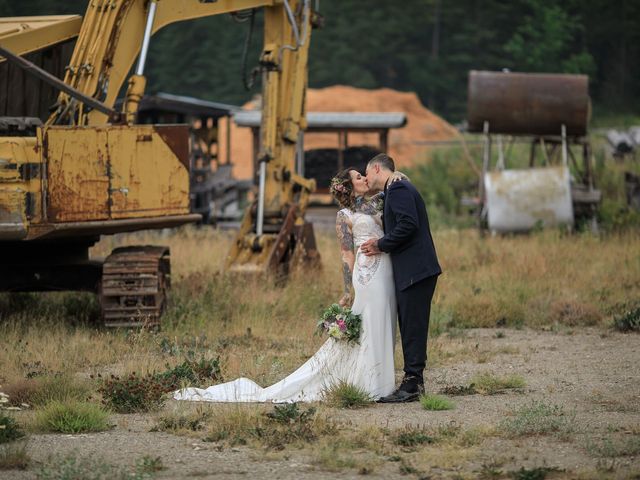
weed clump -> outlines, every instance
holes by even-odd
[[[450,395],[472,395],[476,394],[489,395],[493,395],[503,393],[507,390],[511,389],[516,390],[520,390],[526,386],[525,380],[519,375],[512,375],[501,377],[488,373],[484,373],[474,376],[469,385],[452,385],[443,387],[440,391],[441,394]]]
[[[149,455],[145,455],[140,459],[136,463],[136,473],[149,476],[154,474],[165,469],[166,468],[163,463],[161,457],[154,457]]]
[[[301,409],[296,402],[288,404],[276,405],[272,411],[260,414],[252,410],[237,407],[233,410],[223,409],[211,416],[210,420],[211,428],[204,440],[212,442],[225,441],[232,445],[244,445],[252,441],[258,442],[266,447],[281,450],[286,445],[299,442],[308,443],[314,442],[321,436],[335,434],[336,430],[333,424],[318,416],[314,407]]]
[[[30,460],[26,450],[26,444],[24,441],[20,441],[9,444],[4,444],[0,445],[0,470],[23,470],[28,467]]]
[[[444,387],[440,389],[440,393],[446,395],[462,396],[467,395],[473,395],[477,393],[474,383],[469,385],[449,385]]]
[[[521,389],[525,387],[526,383],[524,379],[519,375],[512,375],[501,377],[488,373],[483,373],[473,377],[471,384],[476,392],[485,395],[493,395],[498,394],[510,389]]]
[[[408,426],[397,432],[393,437],[394,444],[405,447],[414,447],[419,445],[435,443],[437,439],[425,429],[411,426]]]
[[[153,427],[152,431],[165,431],[174,433],[181,432],[195,432],[203,430],[205,427],[205,423],[211,415],[211,411],[198,409],[194,412],[171,412],[163,415],[158,418],[157,424]]]
[[[362,408],[368,406],[373,403],[373,398],[363,389],[355,385],[342,381],[328,388],[324,394],[325,401],[331,406],[339,408],[344,408],[353,409]]]
[[[511,437],[554,434],[565,436],[571,433],[575,430],[574,421],[576,416],[566,414],[563,408],[557,405],[549,405],[535,401],[514,411],[512,417],[504,420],[500,423],[500,429],[507,435]]]
[[[455,404],[447,398],[436,395],[428,394],[423,394],[420,398],[420,403],[424,410],[428,410],[435,411],[450,410],[455,408]]]
[[[72,401],[64,403],[56,401],[47,405],[41,410],[36,413],[35,421],[34,425],[37,430],[48,432],[72,433],[93,432],[104,431],[110,429],[109,418],[109,413],[96,404],[84,402]]]
[[[159,409],[164,403],[166,393],[176,390],[184,386],[193,385],[211,384],[222,380],[219,358],[207,359],[203,357],[199,360],[186,359],[183,363],[171,368],[167,364],[167,370],[160,373],[150,373],[146,375],[138,375],[134,372],[125,377],[121,377],[114,375],[104,379],[100,376],[101,384],[97,390],[102,394],[104,404],[109,408],[120,413],[148,412]]]
[[[535,467],[531,469],[527,469],[522,466],[519,470],[510,472],[509,475],[514,480],[544,480],[549,473],[562,471],[555,467]]]
[[[90,387],[86,382],[78,380],[68,375],[44,375],[42,376],[33,376],[28,378],[22,379],[7,384],[2,388],[9,396],[10,400],[10,404],[17,407],[26,405],[35,406],[42,406],[55,401],[61,402],[72,401],[85,401],[89,399],[91,395]]]
[[[101,460],[90,457],[78,457],[74,455],[50,458],[36,474],[39,480],[81,479],[86,480],[140,480],[152,478],[157,471],[163,468],[161,460],[146,456],[139,460],[134,467],[130,468],[114,466]]]
[[[640,436],[635,435],[629,438],[611,439],[613,438],[604,438],[599,442],[589,441],[586,446],[587,451],[594,456],[606,458],[611,458],[627,456],[634,456],[640,454]]]

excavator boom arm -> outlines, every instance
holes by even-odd
[[[136,58],[139,54],[142,46],[147,18],[152,1],[146,0],[94,0],[89,3],[73,54],[64,81],[68,85],[85,94],[94,97],[108,106],[113,106],[121,87],[125,81]],[[151,34],[172,23],[248,9],[273,6],[279,0],[157,0],[154,17]],[[78,124],[97,125],[107,123],[108,117],[102,112],[94,110],[88,111],[80,104],[76,108],[80,109],[79,115],[72,115],[65,108],[70,102],[69,95],[62,93],[59,100],[61,106],[48,123],[68,123],[65,119],[59,119],[62,112]]]

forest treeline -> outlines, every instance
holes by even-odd
[[[580,73],[589,74],[591,95],[597,109],[609,113],[630,113],[640,107],[640,0],[513,0],[417,0],[365,2],[361,0],[320,0],[320,10],[325,18],[325,28],[313,32],[308,80],[312,87],[346,84],[366,88],[388,87],[404,91],[416,91],[425,105],[452,121],[460,121],[465,115],[468,71],[472,69]],[[241,105],[257,91],[258,86],[248,92],[242,82],[242,53],[251,22],[225,15],[170,25],[153,37],[147,72],[150,92],[163,91]],[[88,0],[0,0],[0,16],[84,13]],[[246,72],[256,65],[260,50],[262,15],[256,13],[254,34],[248,51]]]

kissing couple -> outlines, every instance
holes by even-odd
[[[204,389],[186,388],[173,393],[176,400],[223,402],[301,402],[322,400],[332,387],[343,383],[353,385],[380,403],[415,402],[424,391],[423,373],[426,365],[428,330],[431,302],[441,269],[438,262],[424,201],[407,177],[396,171],[393,159],[381,152],[368,162],[365,176],[352,167],[337,174],[331,181],[331,193],[341,208],[337,214],[336,231],[341,252],[344,293],[339,302],[341,306],[350,306],[353,313],[361,316],[362,322],[359,343],[343,342],[330,338],[298,369],[277,383],[265,388],[246,378],[241,378]],[[398,388],[395,387],[394,352],[396,324],[399,325],[404,363],[404,376]]]

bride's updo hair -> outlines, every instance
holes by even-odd
[[[330,191],[331,194],[341,208],[346,208],[354,211],[355,203],[355,198],[352,180],[350,173],[352,171],[359,171],[355,168],[350,167],[345,169],[340,172],[331,180]]]

